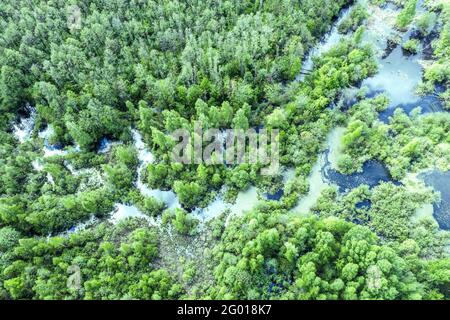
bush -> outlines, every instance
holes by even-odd
[[[408,0],[404,7],[400,13],[397,17],[396,26],[400,31],[406,31],[408,26],[412,21],[416,13],[416,6],[417,0]]]
[[[420,44],[420,41],[416,39],[410,39],[403,43],[402,48],[407,52],[412,54],[416,54],[418,52]]]

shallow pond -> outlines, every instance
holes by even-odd
[[[367,185],[371,188],[376,186],[383,182],[391,182],[397,185],[401,184],[396,181],[392,180],[389,172],[386,167],[382,164],[374,160],[370,160],[365,162],[362,168],[361,172],[357,172],[347,175],[341,173],[329,167],[329,162],[327,162],[325,166],[322,170],[323,174],[327,181],[338,186],[340,192],[345,192],[362,185]]]
[[[327,141],[327,149],[324,154],[324,161],[321,169],[321,173],[323,177],[327,182],[338,186],[340,192],[345,192],[364,184],[372,188],[378,185],[382,182],[386,182],[390,181],[396,184],[401,184],[398,182],[393,180],[387,168],[380,162],[373,160],[366,161],[363,165],[360,171],[348,175],[340,173],[337,169],[337,164],[342,151],[342,138],[345,132],[345,128],[341,127],[337,127],[330,132]]]
[[[445,230],[450,230],[450,171],[444,172],[434,170],[434,171],[423,173],[419,175],[419,178],[424,180],[426,185],[431,187],[436,191],[440,192],[441,196],[441,201],[433,204],[433,214],[440,227]]]
[[[423,49],[423,45],[426,40],[422,39],[422,44],[417,54],[411,55],[405,53],[401,46],[401,44],[410,39],[413,34],[412,26],[406,33],[399,33],[394,29],[395,18],[399,11],[391,6],[382,9],[370,6],[372,12],[367,29],[363,38],[366,43],[373,44],[377,51],[379,67],[377,74],[363,81],[361,86],[369,89],[367,96],[371,97],[379,93],[384,93],[389,97],[390,101],[388,108],[380,113],[380,120],[387,123],[397,108],[403,109],[408,114],[417,107],[421,107],[422,113],[441,112],[445,111],[442,102],[435,93],[424,96],[419,96],[416,92],[417,86],[422,82],[423,70],[422,61],[424,58]],[[394,49],[386,56],[383,56],[387,49],[387,39],[388,37],[401,39],[398,45],[394,45]],[[418,14],[423,13],[422,1],[418,1],[416,10]],[[375,15],[376,11],[379,15]]]

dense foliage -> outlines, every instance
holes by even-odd
[[[430,163],[434,163],[444,170],[448,170],[450,166],[448,149],[450,140],[450,115],[446,113],[420,115],[420,107],[416,109],[410,118],[402,109],[397,109],[387,125],[377,120],[377,111],[385,108],[386,98],[382,95],[372,99],[364,100],[353,106],[350,112],[351,116],[343,140],[345,154],[339,164],[342,172],[351,172],[361,167],[364,162],[370,159],[377,159],[386,163],[393,177],[397,179],[403,178],[407,172],[428,168]],[[346,161],[353,158],[352,162]]]
[[[389,101],[383,93],[366,97],[361,89],[350,106],[341,109],[345,91],[359,87],[362,81],[378,72],[374,48],[363,40],[373,4],[385,5],[384,1],[312,0],[222,1],[211,0],[165,1],[151,0],[16,1],[4,0],[0,5],[0,299],[450,299],[450,262],[448,254],[449,233],[440,229],[432,217],[418,217],[417,211],[440,196],[423,185],[382,183],[372,188],[364,184],[341,193],[334,185],[323,188],[308,213],[296,206],[315,189],[310,179],[332,127],[345,126],[337,169],[346,175],[356,172],[371,158],[383,163],[396,181],[428,167],[450,170],[450,119],[448,113],[421,114],[419,108],[409,115],[399,109],[386,124],[378,120],[379,113],[387,108]],[[170,154],[175,142],[169,134],[180,127],[193,132],[196,122],[206,128],[262,128],[279,130],[281,171],[275,176],[260,175],[262,164],[216,165],[172,163]],[[401,31],[412,27],[416,37],[402,44],[412,55],[422,50],[419,38],[433,38],[431,63],[426,64],[421,91],[425,93],[441,88],[437,96],[449,107],[450,5],[427,3],[429,11],[415,18],[417,0],[399,0],[394,24]],[[255,185],[260,200],[256,208],[238,212],[220,209],[210,221],[202,220],[202,209],[221,197],[230,204]],[[306,66],[307,55],[334,23],[341,39]],[[181,206],[171,207],[163,198],[174,196]],[[348,5],[348,14],[338,25],[335,20]],[[151,151],[151,160],[142,160],[142,147]],[[279,201],[265,200],[282,190]],[[293,173],[289,180],[284,176],[289,168]]]
[[[437,298],[449,294],[448,287],[440,293],[441,285],[432,281],[433,275],[428,270],[439,273],[448,268],[449,259],[440,260],[439,267],[435,268],[425,261],[421,261],[418,256],[420,250],[418,245],[414,240],[408,239],[394,247],[381,245],[379,239],[368,228],[351,224],[335,218],[319,219],[315,217],[305,218],[292,217],[268,207],[262,207],[241,219],[237,219],[227,229],[219,246],[215,248],[215,254],[221,262],[215,271],[219,287],[211,290],[213,297],[259,299],[263,298],[304,299],[406,299]],[[238,229],[246,232],[236,232]]]

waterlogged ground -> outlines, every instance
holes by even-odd
[[[428,205],[428,210],[432,212],[436,220],[441,228],[445,230],[450,230],[450,171],[444,172],[435,170],[420,174],[419,178],[423,180],[427,186],[430,186],[440,194],[440,199],[432,205]]]
[[[339,18],[336,20],[331,29],[323,38],[323,39],[320,43],[310,50],[303,62],[300,74],[297,76],[296,81],[303,81],[305,77],[305,74],[313,69],[314,63],[314,58],[318,57],[324,53],[329,50],[341,40],[342,36],[338,31],[338,27],[341,22],[347,17],[350,12],[350,8],[344,8],[341,12]],[[358,2],[363,2],[362,0]]]
[[[412,28],[403,33],[397,31],[394,27],[399,10],[394,5],[388,5],[382,8],[368,4],[364,1],[358,1],[368,7],[369,16],[363,38],[363,42],[371,44],[375,50],[379,65],[379,70],[375,75],[362,82],[361,87],[366,88],[368,97],[381,93],[386,94],[390,100],[388,108],[380,113],[380,120],[387,123],[396,109],[400,108],[409,114],[414,109],[420,105],[422,113],[439,112],[444,112],[441,101],[434,95],[421,96],[417,94],[416,90],[422,79],[424,61],[423,46],[429,44],[422,43],[419,52],[414,55],[405,54],[400,45],[389,46],[388,39],[401,39],[399,43],[408,40],[413,34]],[[382,182],[390,181],[398,185],[402,182],[393,181],[387,168],[379,162],[371,160],[365,163],[361,171],[350,175],[341,174],[337,169],[337,164],[341,151],[341,139],[346,130],[340,126],[332,130],[326,139],[326,151],[319,156],[308,179],[310,190],[291,211],[304,214],[313,207],[323,190],[335,184],[340,192],[346,192],[363,184],[373,187]],[[433,204],[427,204],[417,212],[416,217],[425,216],[434,216],[442,229],[448,229],[450,225],[450,172],[433,171],[424,175],[423,178],[428,186],[441,193],[441,200]],[[330,33],[318,47],[314,49],[308,57],[304,66],[305,70],[313,67],[313,55],[322,53],[341,40],[343,36],[338,34],[336,24]],[[343,93],[342,100],[350,107],[359,88],[350,88]],[[417,14],[423,13],[422,1],[418,1]],[[342,15],[338,20],[339,24],[349,11],[343,10]],[[304,79],[302,74],[298,80]]]
[[[379,63],[379,72],[362,82],[361,87],[367,88],[367,97],[383,92],[389,97],[390,103],[387,109],[380,113],[380,120],[387,122],[396,108],[401,108],[409,113],[418,106],[422,106],[422,112],[443,112],[442,105],[435,95],[419,96],[416,92],[417,85],[421,82],[425,57],[421,49],[416,55],[405,55],[400,45],[388,47],[388,39],[398,38],[402,42],[412,37],[412,30],[402,33],[398,32],[394,26],[399,10],[390,4],[382,8],[370,4],[365,0],[356,1],[368,7],[369,17],[366,22],[363,41],[374,47]],[[300,199],[292,211],[298,213],[307,214],[317,201],[322,191],[332,185],[337,185],[339,192],[345,192],[362,184],[366,184],[372,187],[383,181],[392,181],[388,171],[383,165],[375,161],[369,161],[364,164],[361,172],[345,175],[338,172],[337,165],[341,151],[341,139],[346,130],[342,127],[337,127],[330,132],[325,143],[324,152],[320,154],[308,179],[310,189],[307,195]],[[253,208],[261,199],[256,188],[253,186],[239,193],[234,203],[228,203],[223,200],[223,191],[205,208],[197,208],[192,213],[203,222],[213,219],[224,212],[228,212],[230,217],[241,214]],[[425,205],[417,214],[418,216],[434,214],[441,228],[448,229],[450,225],[450,196],[449,191],[450,173],[435,171],[423,176],[425,183],[441,193],[441,202]],[[168,209],[181,208],[179,201],[174,192],[148,188],[141,180],[143,170],[155,160],[153,155],[147,148],[138,130],[132,130],[134,145],[137,150],[140,164],[135,185],[143,195],[152,197],[164,203]],[[341,41],[344,36],[338,33],[337,27],[349,14],[351,8],[343,9],[339,17],[320,43],[308,53],[304,61],[301,72],[295,81],[304,81],[304,75],[314,67],[314,58],[322,54]],[[63,156],[80,150],[77,146],[64,149],[48,143],[54,131],[49,127],[37,134],[44,141],[43,151],[44,157]],[[129,217],[140,217],[153,224],[158,222],[149,218],[133,205],[117,203],[110,219],[114,223]],[[30,106],[29,115],[14,126],[14,133],[20,142],[30,139],[34,128],[35,112]],[[67,164],[68,169],[75,175],[86,174],[91,176],[101,184],[102,178],[96,169],[85,169],[77,171]],[[105,138],[101,142],[98,153],[108,153],[116,143]],[[351,104],[359,88],[350,88],[343,93],[343,99]],[[285,184],[295,177],[295,171],[289,167],[283,174]],[[264,195],[269,200],[279,200],[283,194],[283,189],[272,195]],[[36,159],[32,166],[39,171],[43,169],[44,160]],[[423,12],[422,1],[418,1],[417,12]],[[85,224],[72,228],[76,231]],[[47,179],[52,183],[52,176]]]

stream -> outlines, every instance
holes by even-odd
[[[380,93],[384,93],[389,97],[390,101],[388,108],[380,113],[379,118],[383,122],[387,123],[397,108],[402,108],[407,114],[420,105],[422,113],[439,112],[444,112],[442,103],[435,94],[420,96],[416,94],[416,87],[421,82],[423,74],[422,60],[425,58],[423,52],[423,40],[419,52],[414,55],[404,54],[401,43],[407,40],[414,34],[411,26],[406,33],[399,33],[394,27],[396,17],[398,9],[389,4],[382,8],[372,6],[363,0],[358,2],[368,5],[369,16],[363,38],[363,43],[372,44],[376,52],[379,68],[377,74],[363,81],[361,87],[368,87],[367,97],[372,97]],[[291,211],[301,214],[307,214],[318,199],[322,191],[332,185],[336,185],[341,193],[346,192],[363,184],[374,187],[383,182],[391,182],[397,185],[401,183],[392,179],[387,168],[379,162],[372,160],[365,162],[361,171],[348,175],[342,174],[336,170],[340,151],[341,138],[346,128],[338,127],[333,129],[327,137],[325,150],[318,158],[308,179],[310,189],[308,193]],[[418,214],[432,214],[442,229],[450,230],[450,172],[442,172],[434,170],[421,176],[425,183],[441,193],[441,202],[427,205]],[[326,36],[320,47],[313,50],[303,66],[305,72],[313,67],[313,58],[316,53],[323,53],[335,44],[342,40],[343,36],[338,34],[336,26],[348,15],[348,10],[343,10],[342,15],[337,21],[330,34]],[[389,52],[387,39],[396,35],[401,37],[401,42]],[[346,90],[347,101],[353,102],[357,88]],[[424,11],[422,4],[423,0],[419,0],[417,6],[417,15]],[[302,81],[305,77],[301,75],[297,78]]]
[[[141,180],[143,171],[149,164],[154,162],[155,158],[151,152],[146,147],[141,135],[137,130],[132,130],[133,135],[134,145],[138,152],[138,156],[140,163],[138,170],[138,176],[135,183],[140,192],[146,196],[153,197],[157,200],[164,203],[168,209],[182,208],[176,194],[172,191],[164,191],[157,189],[149,189]],[[236,215],[252,209],[258,199],[257,191],[255,187],[251,187],[246,190],[239,193],[234,204],[226,203],[222,197],[222,191],[206,208],[197,208],[191,213],[196,217],[203,221],[207,221],[216,217],[228,209],[231,215]],[[116,209],[112,212],[111,221],[116,222],[123,218],[130,217],[147,217],[134,206],[130,205],[116,204]]]
[[[402,34],[396,31],[393,27],[397,10],[392,5],[388,5],[385,9],[374,8],[369,21],[369,26],[374,26],[368,29],[363,38],[363,42],[375,44],[378,55],[379,70],[377,74],[363,81],[362,86],[369,89],[367,96],[371,97],[384,92],[388,97],[390,101],[388,108],[380,113],[380,120],[387,123],[397,108],[403,109],[408,114],[417,107],[421,107],[422,113],[439,112],[444,112],[442,103],[435,93],[419,97],[415,90],[422,80],[423,72],[422,64],[425,58],[423,51],[424,43],[424,39],[421,39],[421,44],[417,54],[407,54],[403,50],[400,44],[410,39],[414,35],[414,31],[411,26],[407,32]],[[386,49],[389,53],[387,39],[380,41],[380,30],[382,36],[399,37],[400,43],[385,57]],[[419,0],[416,9],[416,16],[425,11],[422,5],[423,1]],[[384,24],[380,28],[378,24]]]
[[[402,42],[410,38],[413,34],[412,28],[402,34],[394,29],[396,16],[400,10],[389,4],[381,8],[368,4],[367,0],[360,0],[355,2],[366,5],[369,13],[363,38],[363,43],[369,43],[374,47],[379,65],[379,70],[375,75],[363,81],[361,87],[369,88],[366,96],[370,97],[380,93],[386,93],[390,100],[388,108],[380,113],[380,120],[387,123],[397,107],[409,113],[419,105],[423,113],[436,112],[444,112],[442,104],[435,94],[420,96],[414,93],[423,76],[422,60],[425,58],[422,47],[416,55],[405,55],[400,45],[395,46],[392,50],[388,50],[388,38],[400,37]],[[360,172],[348,175],[338,173],[336,165],[340,150],[340,142],[346,128],[338,127],[332,130],[327,138],[325,151],[320,154],[308,179],[310,187],[309,193],[301,199],[293,211],[303,213],[308,213],[317,200],[323,190],[331,185],[336,185],[341,193],[365,183],[372,188],[382,182],[390,181],[399,184],[391,178],[387,169],[377,161],[367,161]],[[222,197],[223,191],[205,208],[198,208],[193,211],[194,215],[204,221],[210,220],[229,209],[230,216],[240,214],[253,208],[259,200],[257,189],[253,186],[239,193],[234,204],[226,203]],[[137,130],[132,130],[133,138],[140,162],[136,186],[143,195],[152,197],[162,202],[170,209],[181,208],[178,198],[174,192],[148,188],[141,180],[143,170],[155,160],[153,154],[146,148],[141,135]],[[441,192],[442,202],[433,205],[434,214],[441,228],[446,229],[450,228],[450,194],[448,186],[450,182],[450,172],[433,171],[422,176],[426,184]],[[340,42],[346,36],[339,34],[337,26],[348,16],[351,8],[345,8],[321,42],[309,51],[303,62],[301,71],[295,81],[303,81],[306,73],[314,68],[314,59]],[[115,223],[127,217],[141,217],[153,223],[154,221],[142,213],[134,206],[117,203],[111,215],[111,221]],[[20,142],[24,142],[30,138],[34,125],[35,111],[31,109],[29,118],[22,118],[19,124],[14,126],[14,134]],[[68,150],[49,144],[49,139],[54,132],[49,125],[44,131],[39,132],[39,137],[44,139],[44,157],[67,154]],[[105,138],[101,141],[98,153],[108,152],[115,143]],[[277,193],[264,195],[266,199],[276,201],[282,197],[284,191],[280,189]],[[284,184],[296,175],[293,169],[288,169],[284,174]],[[351,102],[358,88],[344,90],[349,96],[345,98]],[[423,12],[422,0],[418,0],[417,13]],[[43,170],[39,161],[33,163],[35,169]],[[75,147],[75,151],[80,149]]]
[[[426,172],[419,175],[419,178],[423,180],[427,186],[431,187],[435,190],[439,192],[441,197],[440,201],[433,203],[431,209],[430,207],[431,205],[428,206],[441,229],[450,230],[450,171],[444,172],[436,170],[431,170],[433,171]]]
[[[339,16],[332,26],[330,31],[325,34],[321,42],[320,42],[310,50],[303,61],[300,73],[296,78],[296,81],[303,81],[307,73],[313,69],[314,63],[314,58],[318,57],[330,49],[341,41],[342,35],[338,31],[338,27],[341,22],[346,18],[350,12],[351,7],[342,9]]]

